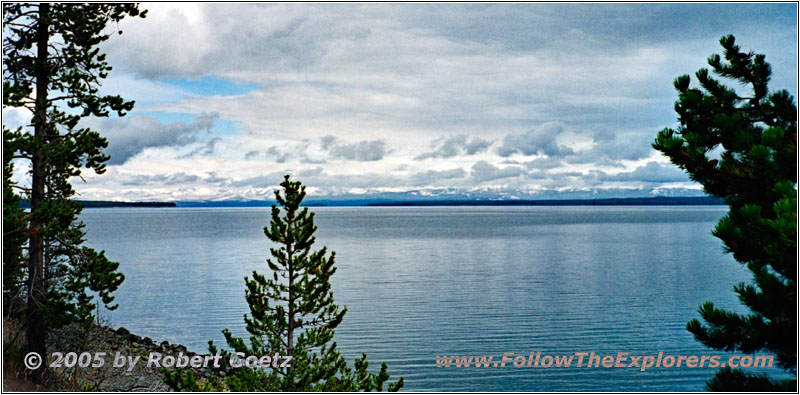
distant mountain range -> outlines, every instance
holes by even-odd
[[[467,192],[442,189],[399,192],[376,192],[364,194],[344,194],[328,196],[308,196],[303,203],[308,206],[603,206],[626,205],[720,205],[724,204],[722,199],[705,195],[703,191],[690,189],[634,190],[607,190],[545,191],[528,194],[513,191],[481,190]],[[271,200],[234,200],[219,201],[138,202],[102,201],[80,200],[86,208],[129,207],[268,207],[275,203]],[[29,207],[28,202],[24,200],[19,204],[25,208]]]
[[[517,191],[491,190],[478,190],[466,192],[462,190],[440,189],[430,189],[399,192],[374,192],[363,194],[343,194],[323,196],[308,196],[303,202],[309,206],[440,206],[449,205],[466,206],[509,205],[696,205],[723,204],[722,200],[708,196],[701,190],[676,188],[655,190],[633,189],[612,189],[553,191],[541,191],[533,193],[525,193]],[[234,200],[220,201],[189,201],[177,202],[178,207],[267,207],[273,205],[274,201],[248,200]]]
[[[589,199],[563,199],[541,200],[495,200],[451,201],[447,200],[402,202],[382,202],[366,204],[368,206],[644,206],[667,205],[724,205],[724,201],[719,198],[707,196],[703,197],[663,197],[629,198]]]
[[[509,200],[460,200],[438,199],[400,200],[376,199],[365,199],[331,200],[323,199],[315,200],[311,199],[305,202],[306,206],[316,207],[325,206],[414,206],[644,206],[667,205],[724,205],[724,201],[719,198],[708,196],[698,197],[646,197],[591,199],[571,199]],[[177,202],[177,207],[269,207],[275,203],[271,201],[229,201],[215,202]]]

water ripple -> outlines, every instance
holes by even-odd
[[[336,251],[338,271],[332,280],[336,301],[350,310],[335,336],[340,351],[351,360],[366,352],[373,368],[386,361],[393,376],[406,376],[406,390],[429,391],[702,391],[713,369],[664,368],[645,371],[619,368],[436,368],[436,355],[491,355],[500,359],[505,351],[525,356],[532,351],[568,354],[580,352],[687,355],[708,353],[684,328],[702,302],[712,300],[721,307],[741,309],[731,290],[731,285],[750,278],[741,266],[722,253],[721,244],[709,234],[725,207],[430,207],[426,208],[317,208],[318,243]],[[120,261],[126,280],[117,293],[120,309],[108,314],[111,321],[141,335],[185,344],[195,351],[205,351],[209,338],[223,344],[221,329],[229,328],[238,336],[245,335],[242,317],[248,310],[244,297],[244,279],[254,270],[265,271],[269,244],[262,231],[267,221],[266,209],[85,209],[82,218],[87,224],[89,245],[105,250],[110,258]]]

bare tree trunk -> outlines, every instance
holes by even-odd
[[[34,134],[35,146],[32,153],[32,187],[30,199],[31,207],[31,232],[29,244],[28,292],[26,330],[28,351],[37,353],[46,362],[46,330],[41,308],[46,301],[44,278],[44,242],[42,233],[45,219],[40,211],[45,197],[45,161],[43,145],[47,143],[48,128],[47,113],[47,98],[50,72],[48,64],[48,57],[50,5],[42,2],[39,6],[39,18],[37,30],[37,57],[35,63],[36,87],[36,101],[34,115]],[[46,363],[42,363],[40,368],[32,372],[35,379],[39,379],[44,371]]]

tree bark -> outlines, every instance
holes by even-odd
[[[34,117],[34,145],[32,159],[31,220],[31,231],[29,245],[29,273],[26,332],[28,351],[38,353],[43,362],[41,367],[32,372],[35,379],[40,379],[46,368],[46,329],[42,309],[46,302],[46,298],[44,278],[44,248],[43,231],[45,218],[41,212],[45,196],[45,180],[46,176],[44,146],[48,141],[47,100],[49,80],[48,54],[50,15],[50,4],[42,3],[39,7],[39,17],[37,29],[37,56],[35,61],[36,95]]]

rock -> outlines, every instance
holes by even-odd
[[[71,340],[79,336],[85,336],[80,328],[73,326],[66,326],[56,330],[47,337],[47,348],[67,352],[106,352],[113,350],[111,358],[118,352],[125,355],[145,355],[149,352],[156,352],[177,357],[180,351],[190,357],[201,354],[189,352],[185,346],[178,344],[171,344],[167,341],[155,343],[152,338],[133,335],[127,328],[121,327],[115,330],[108,327],[97,327],[87,338],[90,342],[85,350],[74,349],[75,345]],[[147,368],[142,361],[131,371],[114,367],[107,357],[104,366],[90,370],[73,370],[80,379],[94,380],[100,385],[96,388],[100,391],[121,392],[135,391],[162,392],[170,391],[168,387],[163,383],[161,370]],[[195,372],[195,378],[224,377],[224,372],[221,376],[215,370],[205,367],[190,369]],[[51,389],[64,390],[72,387],[51,388]]]
[[[173,351],[186,353],[187,352],[187,348],[185,346],[177,344],[174,344],[172,348]]]

